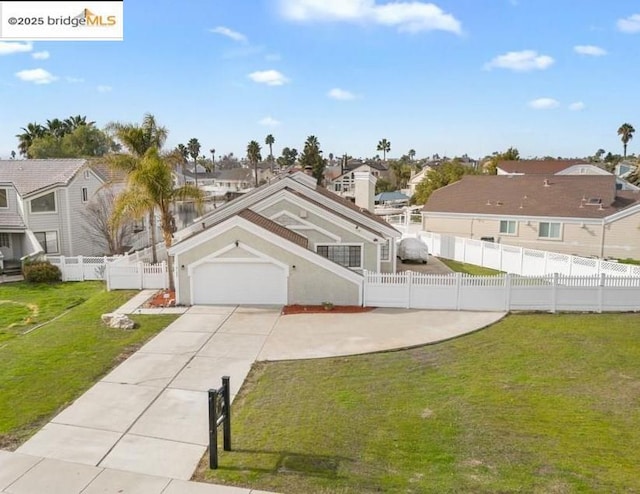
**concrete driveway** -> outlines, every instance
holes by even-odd
[[[231,390],[234,398],[255,361],[326,357],[402,348],[444,340],[477,330],[500,319],[504,313],[457,312],[381,309],[355,314],[321,314],[281,315],[281,307],[196,307],[191,308],[54,418],[14,453],[0,451],[0,492],[18,494],[41,492],[66,494],[131,492],[149,494],[190,493],[247,494],[257,491],[188,482],[208,445],[207,390],[219,386],[223,375],[231,376]]]

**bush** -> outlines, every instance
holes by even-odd
[[[39,261],[30,263],[24,265],[23,270],[23,274],[26,281],[34,283],[52,283],[61,281],[61,272],[59,268],[46,261]]]

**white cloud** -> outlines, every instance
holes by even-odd
[[[249,74],[248,77],[255,82],[264,84],[272,86],[278,86],[283,85],[289,82],[289,79],[283,75],[283,74],[276,70],[270,69],[272,70],[258,71]]]
[[[40,52],[36,52],[32,53],[32,58],[36,59],[37,60],[45,60],[49,58],[50,58],[50,53],[47,51],[38,51]]]
[[[328,97],[333,99],[345,101],[355,99],[356,95],[346,90],[338,88],[332,88],[327,94]]]
[[[606,50],[600,47],[592,45],[578,45],[574,47],[574,51],[579,54],[583,55],[594,56],[603,56],[607,54]]]
[[[113,86],[105,85],[98,85],[96,88],[98,92],[104,93],[111,92],[113,88],[111,87]]]
[[[640,14],[634,14],[625,19],[619,19],[617,22],[617,27],[619,31],[627,33],[636,33],[640,32]]]
[[[547,110],[556,108],[559,106],[559,102],[552,98],[539,98],[529,102],[529,106],[534,109],[539,110]]]
[[[548,68],[554,63],[554,59],[547,55],[541,55],[533,50],[523,50],[510,52],[496,57],[489,62],[484,67],[486,71],[495,68],[509,69],[515,71],[523,72],[535,70],[543,70]]]
[[[58,79],[58,78],[46,70],[41,68],[33,69],[19,71],[14,75],[23,81],[28,82],[32,82],[35,84],[48,84]]]
[[[67,76],[68,77],[65,77],[66,82],[71,83],[83,83],[84,81],[84,79],[83,78],[79,78]]]
[[[218,26],[210,30],[210,32],[222,35],[231,39],[237,42],[244,43],[248,43],[248,38],[243,34],[239,32],[233,30],[224,26]]]
[[[281,122],[275,119],[270,116],[268,116],[263,118],[257,122],[261,125],[269,127],[274,127],[279,126]]]
[[[8,42],[0,41],[0,55],[6,55],[18,53],[23,53],[32,51],[33,47],[32,43],[28,42],[24,43],[18,42]]]
[[[453,15],[446,13],[435,4],[415,0],[409,1],[397,1],[390,3],[379,4],[374,0],[280,0],[282,15],[289,19],[297,21],[330,21],[353,22],[365,22],[394,27],[401,31],[413,32],[439,30],[460,34],[462,33],[461,23]]]
[[[586,106],[583,102],[579,101],[577,102],[571,103],[568,108],[572,111],[580,111],[585,109],[587,107]]]

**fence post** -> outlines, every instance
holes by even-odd
[[[216,389],[210,389],[208,392],[209,418],[209,463],[210,469],[218,469],[218,457],[217,426],[218,417],[217,414],[217,403],[218,393]]]
[[[573,263],[574,257],[575,256],[571,255],[569,257],[569,276],[573,276]]]
[[[62,256],[62,254],[59,258],[60,262],[60,270],[62,274],[62,281],[65,282],[67,281],[66,271],[65,256]]]
[[[230,376],[223,376],[222,380],[224,392],[224,411],[225,413],[223,425],[223,447],[224,451],[231,451],[231,418],[230,395]]]
[[[110,267],[111,267],[109,263],[107,263],[105,269],[104,274],[107,286],[107,291],[111,291],[110,276]]]
[[[79,255],[78,257],[77,255],[78,263],[78,269],[80,270],[81,280],[82,281],[84,281],[84,265],[83,256]]]
[[[510,273],[506,273],[503,277],[504,278],[505,300],[505,311],[510,311],[511,297],[512,284],[511,283],[511,275]]]
[[[598,313],[602,313],[603,309],[604,300],[605,280],[605,273],[600,273],[600,280],[598,290],[599,288],[598,297]]]
[[[368,282],[369,276],[367,269],[363,270],[363,280],[362,289],[361,294],[362,292],[362,305],[363,307],[367,307],[366,296],[366,287]]]
[[[408,309],[411,308],[412,285],[413,281],[413,272],[411,271],[406,272],[407,277],[406,281],[407,285],[407,299],[405,307]]]
[[[141,291],[144,287],[144,264],[142,261],[138,261],[137,266],[138,266],[139,274],[139,288]]]
[[[462,273],[458,272],[455,273],[456,287],[456,310],[460,310],[461,288],[462,277]]]
[[[557,304],[557,298],[558,276],[558,272],[554,273],[553,272],[552,291],[552,303],[551,312],[554,313],[556,312]]]
[[[162,268],[164,280],[164,288],[167,289],[169,288],[169,274],[168,265],[166,261],[162,261]]]

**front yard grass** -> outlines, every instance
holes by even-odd
[[[99,317],[104,313],[114,310],[134,295],[136,291],[118,291],[106,292],[101,282],[85,282],[50,285],[37,285],[18,283],[0,285],[0,398],[0,449],[12,449],[29,437],[42,425],[86,390],[109,370],[143,343],[174,320],[175,316],[133,316],[139,327],[131,331],[106,328]]]
[[[497,270],[485,267],[464,263],[458,261],[441,258],[439,258],[442,262],[455,272],[459,272],[479,276],[486,276],[499,275],[503,273]]]
[[[220,451],[220,469],[210,472],[205,456],[196,475],[199,479],[285,493],[539,493],[640,492],[640,315],[514,314],[483,331],[436,345],[396,352],[319,360],[262,363],[255,365],[232,407],[233,452]]]

